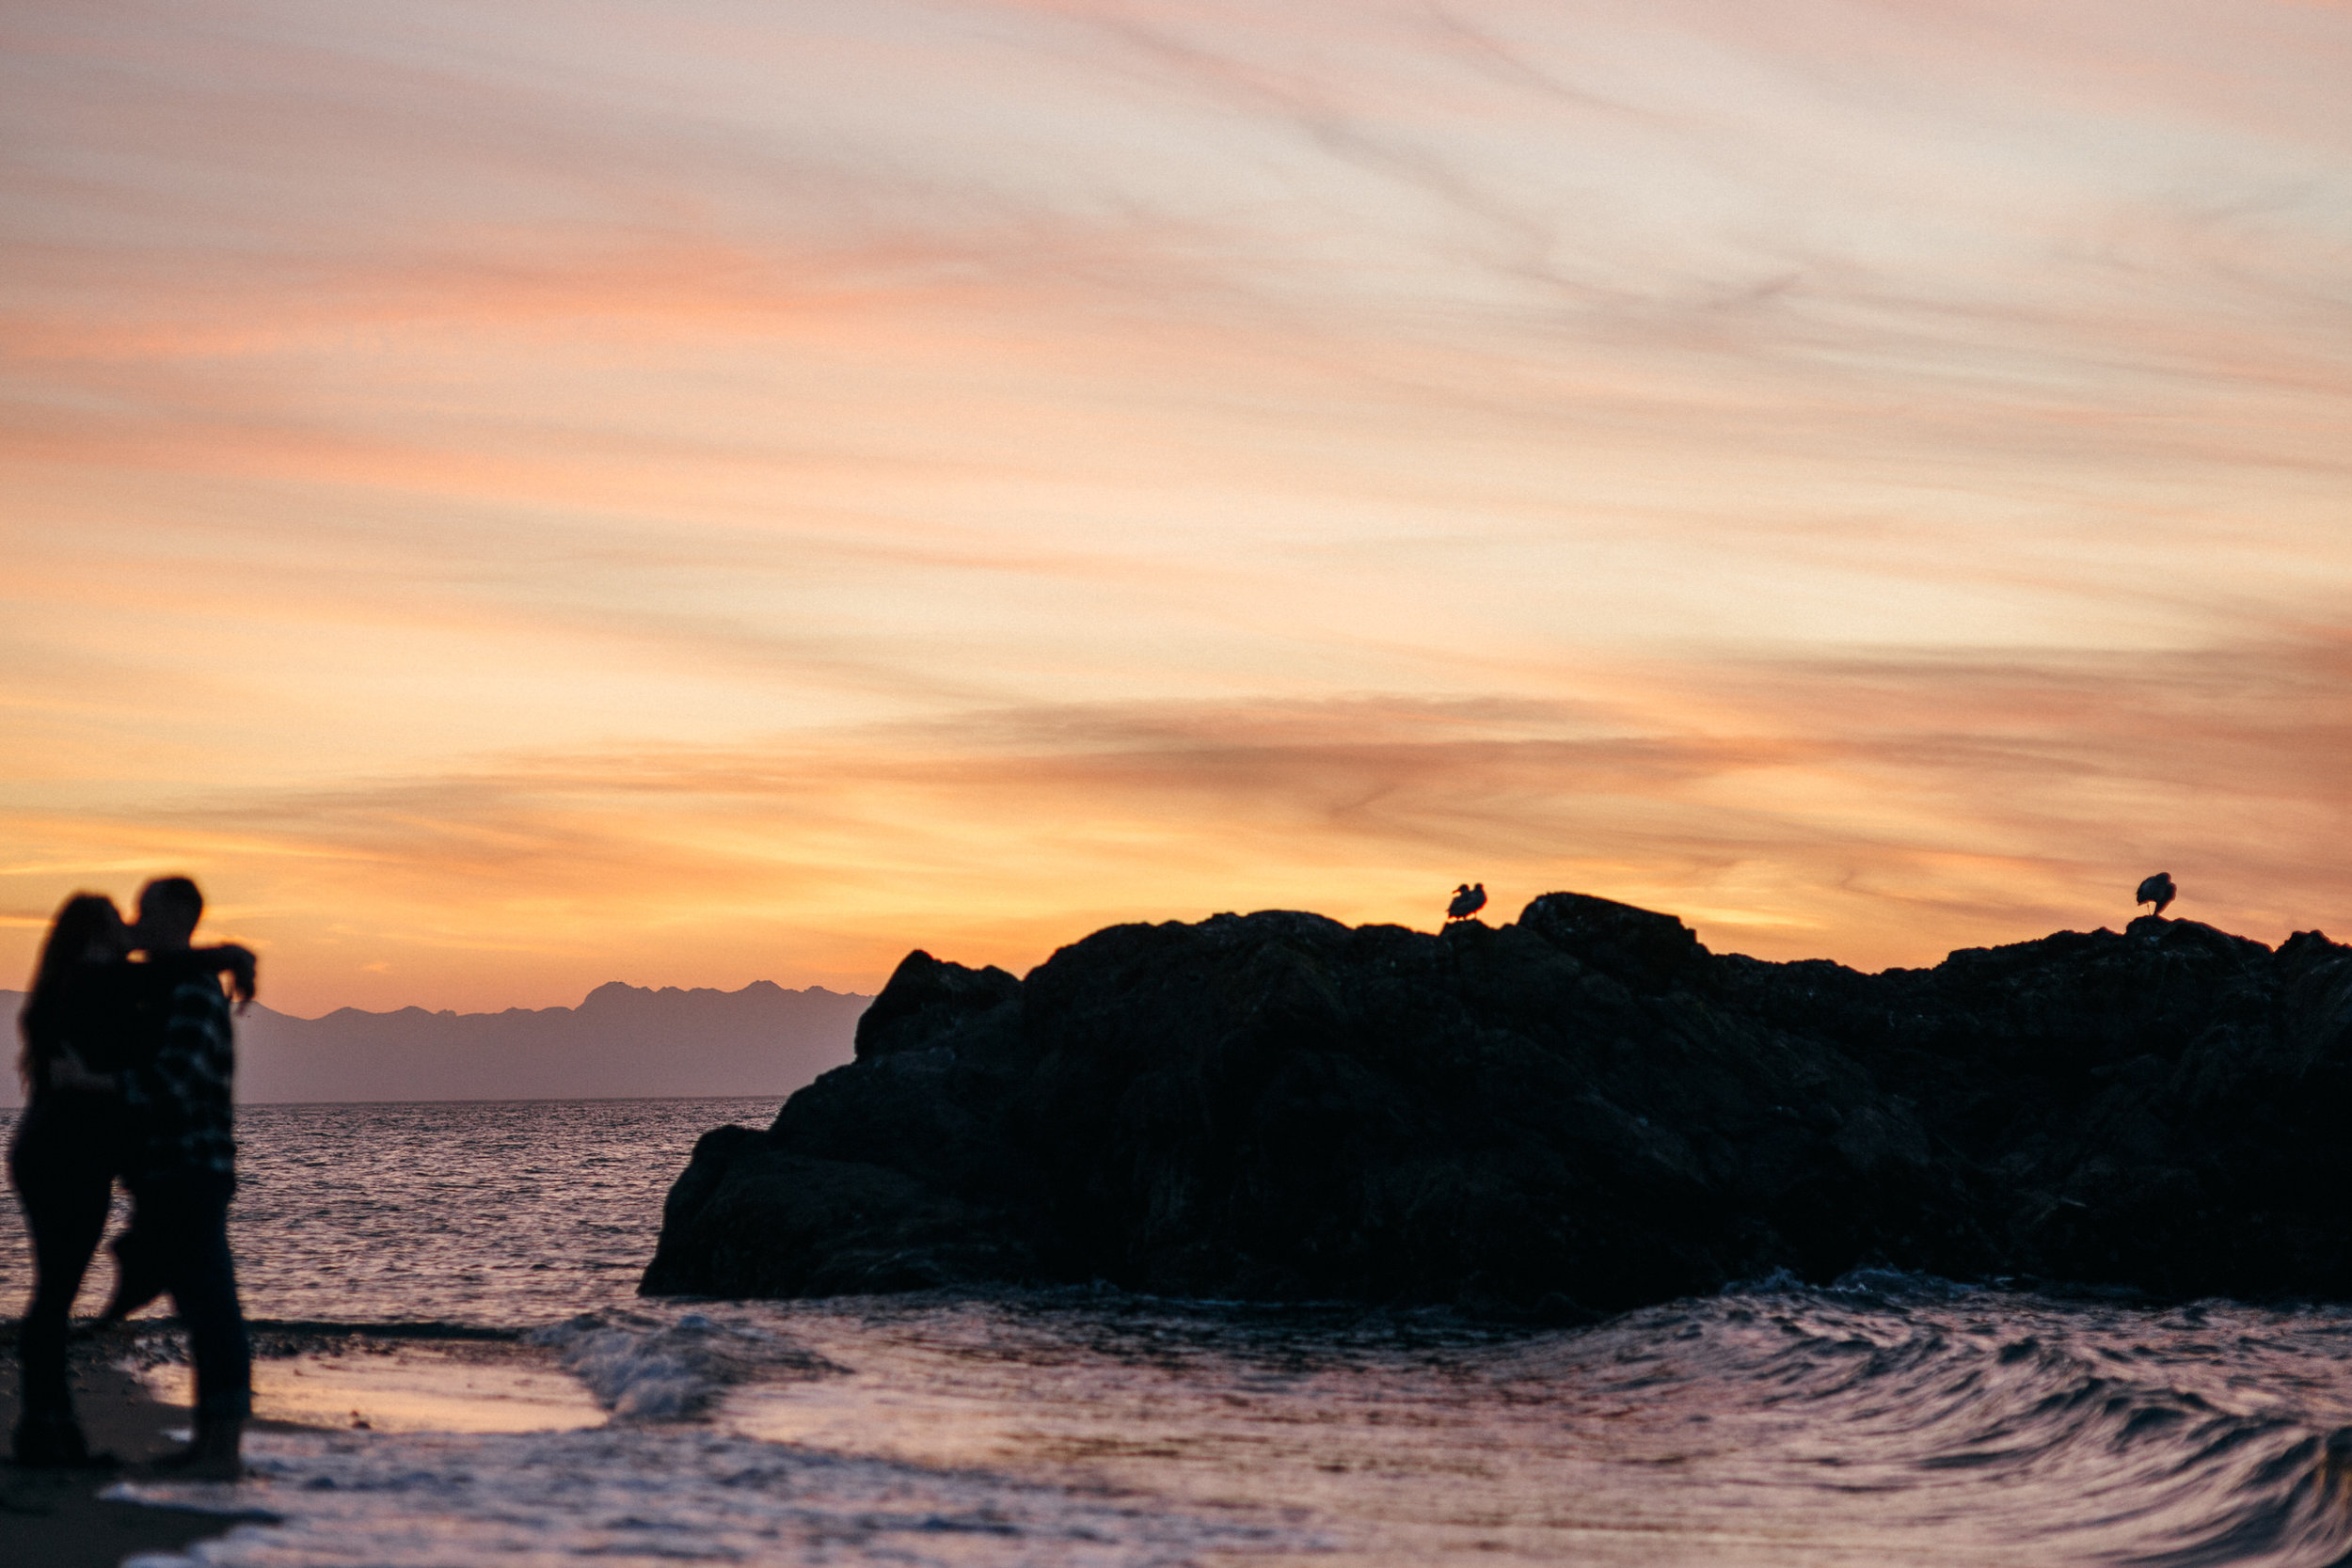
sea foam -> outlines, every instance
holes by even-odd
[[[767,1383],[818,1377],[847,1370],[771,1330],[693,1312],[668,1319],[610,1308],[582,1314],[526,1336],[527,1341],[554,1349],[560,1364],[587,1386],[599,1404],[623,1420],[677,1420],[699,1416],[716,1395],[729,1386],[755,1378]]]
[[[262,1498],[283,1523],[237,1525],[224,1537],[177,1552],[134,1557],[125,1568],[443,1568],[453,1563],[498,1563],[503,1568],[552,1568],[588,1559],[607,1563],[886,1561],[911,1568],[981,1568],[1027,1563],[1055,1568],[1157,1568],[1216,1556],[1316,1549],[1315,1535],[1242,1513],[1186,1510],[977,1473],[820,1453],[692,1427],[632,1425],[561,1433],[499,1435],[262,1434],[250,1444],[256,1480],[242,1486],[125,1483],[108,1494],[129,1500],[249,1511]]]

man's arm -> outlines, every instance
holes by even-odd
[[[221,943],[209,947],[192,950],[198,958],[209,963],[211,973],[217,973],[228,977],[238,1012],[242,1014],[257,995],[257,957],[251,950],[236,943]]]

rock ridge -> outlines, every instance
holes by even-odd
[[[2305,931],[2275,949],[2199,923],[2143,916],[2127,927],[1955,952],[1934,968],[1864,974],[1821,959],[1782,964],[1710,952],[1675,917],[1580,894],[1549,893],[1502,927],[1466,921],[1434,934],[1282,911],[1106,928],[1059,951],[1024,978],[910,953],[857,1027],[854,1059],[790,1097],[768,1129],[721,1128],[705,1136],[671,1193],[644,1292],[787,1296],[1097,1279],[1150,1292],[1266,1300],[1346,1298],[1572,1318],[1692,1293],[1780,1270],[1822,1281],[1862,1265],[2129,1287],[2161,1294],[2352,1298],[2352,1217],[2331,1181],[2352,1106],[2352,950]]]

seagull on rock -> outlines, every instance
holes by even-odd
[[[1448,906],[1447,916],[1449,923],[1470,918],[1486,906],[1487,896],[1482,882],[1476,885],[1465,884],[1457,888]]]
[[[2159,873],[2146,879],[2137,886],[2135,902],[2142,904],[2154,904],[2154,915],[2161,918],[2166,908],[2177,895],[2177,888],[2169,873]]]

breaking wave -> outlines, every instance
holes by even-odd
[[[2335,1564],[2352,1551],[2352,1319],[2337,1311],[2285,1313],[2212,1302],[2156,1311],[2105,1301],[2069,1302],[1965,1288],[1930,1277],[1859,1274],[1824,1291],[1772,1287],[1635,1313],[1595,1331],[1579,1354],[1608,1357],[1602,1388],[1672,1407],[1712,1402],[1747,1433],[1773,1438],[1724,1465],[1724,1477],[1835,1497],[1869,1494],[1896,1501],[1885,1513],[1908,1536],[2036,1548],[2039,1559],[2183,1568],[2223,1563]],[[1539,1364],[1547,1350],[1531,1346],[1522,1354]]]
[[[770,1383],[847,1371],[769,1328],[715,1319],[702,1312],[689,1312],[668,1320],[615,1309],[602,1309],[523,1336],[527,1342],[554,1349],[559,1364],[580,1380],[604,1408],[628,1420],[675,1420],[697,1417],[725,1387],[756,1378]]]

